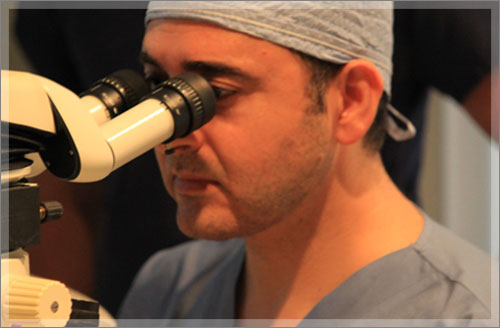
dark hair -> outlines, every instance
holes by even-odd
[[[312,112],[319,113],[324,112],[324,106],[323,99],[329,81],[337,75],[344,65],[328,62],[297,51],[295,51],[310,70],[311,74],[310,82],[308,88],[308,93],[311,99],[318,106],[313,106]],[[378,152],[382,147],[385,141],[386,136],[385,125],[386,107],[388,103],[388,95],[384,92],[380,100],[375,119],[366,134],[363,140],[364,146],[371,151]]]

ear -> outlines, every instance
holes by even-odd
[[[367,60],[361,59],[357,59],[349,62],[345,65],[339,73],[336,80],[338,90],[336,95],[341,97],[337,103],[341,107],[338,109],[336,138],[339,143],[346,145],[352,144],[358,141],[366,134],[375,118],[379,103],[383,90],[383,79],[379,71],[374,64]]]

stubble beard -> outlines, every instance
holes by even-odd
[[[325,136],[321,134],[321,124],[319,120],[324,119],[322,110],[310,107],[306,108],[302,134],[306,139],[298,146],[296,136],[284,139],[280,145],[280,153],[276,158],[283,159],[282,164],[278,165],[271,161],[265,174],[246,174],[238,181],[239,191],[234,191],[229,187],[221,186],[220,190],[225,197],[224,201],[218,200],[221,204],[204,204],[203,200],[185,198],[178,202],[177,223],[183,233],[192,238],[199,238],[211,240],[225,240],[237,237],[246,237],[258,234],[281,222],[291,215],[307,198],[308,194],[321,183],[327,169],[325,165],[325,159],[328,155],[321,156],[321,150],[327,145]],[[201,161],[196,155],[188,155],[177,162],[196,173],[210,171],[210,165]],[[210,206],[219,208],[212,211],[204,211]],[[294,153],[299,147],[300,153]],[[242,190],[240,186],[248,186]]]

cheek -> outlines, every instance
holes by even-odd
[[[235,185],[250,180],[260,180],[265,176],[274,175],[278,169],[287,171],[289,165],[298,166],[304,157],[318,156],[306,148],[321,142],[318,138],[318,130],[324,130],[327,117],[306,113],[307,109],[311,104],[308,98],[298,92],[294,94],[289,94],[285,97],[282,92],[277,94],[255,93],[241,101],[239,100],[229,109],[218,113],[210,124],[206,126],[207,140],[216,155],[228,178],[228,183]]]
[[[305,149],[309,146],[317,144],[308,131],[304,131],[303,121],[299,119],[291,120],[279,120],[276,116],[271,119],[259,120],[252,123],[248,121],[244,129],[241,125],[236,128],[228,124],[223,129],[222,124],[218,126],[219,132],[225,131],[224,135],[229,136],[221,143],[216,143],[217,147],[215,151],[218,155],[220,163],[224,169],[230,185],[236,186],[242,184],[249,187],[254,184],[259,185],[263,182],[281,177],[291,171],[300,171],[304,161],[318,155],[318,149]]]
[[[248,119],[244,124],[238,124],[230,122],[217,122],[213,127],[217,132],[216,137],[211,143],[215,153],[218,155],[218,159],[228,175],[235,178],[242,175],[251,174],[261,171],[274,162],[286,138],[288,144],[293,143],[293,138],[289,137],[294,133],[289,129],[276,124],[276,119]]]

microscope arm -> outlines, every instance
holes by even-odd
[[[2,108],[8,108],[2,112],[2,121],[28,133],[32,131],[35,139],[41,135],[40,131],[47,132],[46,136],[41,141],[44,145],[42,156],[45,166],[58,173],[57,175],[69,179],[78,178],[78,181],[96,181],[102,179],[113,169],[113,153],[105,139],[103,138],[98,125],[78,96],[68,89],[48,79],[30,73],[11,71],[2,71]]]

